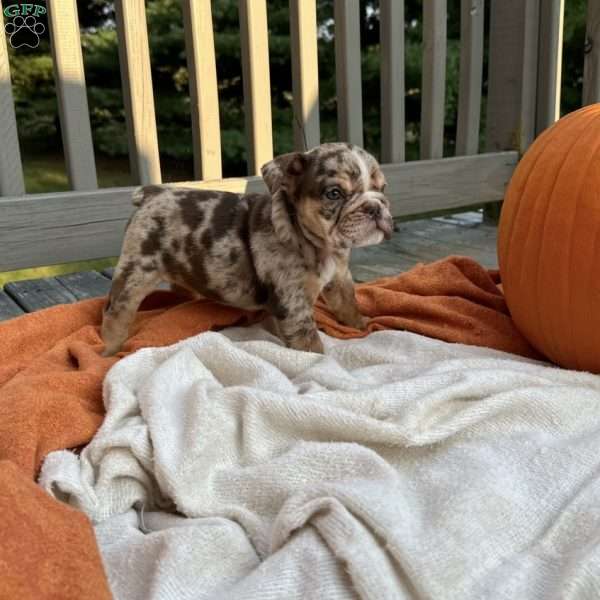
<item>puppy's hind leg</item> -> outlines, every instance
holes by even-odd
[[[185,298],[196,299],[202,297],[199,293],[189,288],[183,286],[177,283],[170,282],[170,287],[171,292],[176,294]]]
[[[128,336],[131,323],[141,302],[157,285],[161,279],[157,271],[145,271],[139,264],[129,263],[123,266],[117,265],[107,304],[104,310],[101,335],[106,347],[102,356],[111,356],[118,352]]]

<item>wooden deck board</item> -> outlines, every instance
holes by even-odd
[[[483,223],[481,210],[466,213],[400,223],[392,239],[377,246],[355,249],[352,254],[351,269],[356,282],[367,281],[404,272],[419,263],[435,261],[450,255],[461,255],[470,256],[488,268],[497,268],[496,246],[497,228]],[[0,321],[56,304],[107,295],[115,268],[108,268],[100,272],[90,271],[59,276],[52,278],[24,281],[7,284],[3,293],[0,289]],[[167,289],[168,285],[162,284],[161,289]]]
[[[70,303],[78,300],[73,294],[55,278],[40,279],[14,282],[5,285],[4,289],[9,296],[27,312],[31,312],[59,304]]]
[[[402,223],[397,226],[397,230],[391,240],[374,247],[357,249],[352,252],[351,269],[356,281],[360,282],[391,275],[408,270],[420,262],[431,262],[452,255],[460,255],[469,256],[488,268],[497,268],[496,242],[497,238],[497,228],[483,223],[481,211],[471,211],[466,213]]]
[[[483,252],[490,257],[492,262],[491,266],[496,266],[497,262],[496,251],[497,227],[485,224],[457,224],[436,219],[432,219],[423,226],[408,231],[409,236],[424,238],[438,242],[449,244],[456,253],[466,254],[475,258],[478,252]]]
[[[22,315],[25,311],[10,298],[4,291],[0,290],[0,321],[6,320]]]
[[[469,256],[487,268],[496,268],[497,264],[495,252],[474,249],[455,244],[447,244],[437,241],[412,236],[411,238],[405,240],[404,244],[397,246],[399,250],[414,258],[415,264],[419,262],[433,262],[448,256],[456,255]],[[409,247],[409,251],[404,249]]]
[[[59,276],[55,278],[63,285],[79,300],[92,298],[107,295],[110,289],[111,283],[110,279],[95,271],[88,271]]]
[[[359,276],[359,272],[365,269],[369,272],[375,272],[375,277],[387,275],[392,270],[397,273],[408,270],[414,266],[418,261],[412,256],[395,251],[392,246],[381,245],[376,247],[359,248],[353,251],[351,261],[351,270],[353,275],[356,280],[365,281],[364,277]]]

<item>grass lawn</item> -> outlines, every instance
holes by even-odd
[[[101,270],[116,264],[117,258],[111,258],[99,259],[88,261],[82,261],[50,266],[4,272],[0,273],[0,288],[5,284],[14,281],[43,278],[77,272],[93,270]]]
[[[53,155],[49,156],[25,156],[23,161],[26,189],[28,194],[51,192],[68,191],[69,187],[65,163],[62,155]],[[103,157],[97,157],[96,161],[99,187],[118,187],[132,185],[128,159],[124,158],[115,159]]]

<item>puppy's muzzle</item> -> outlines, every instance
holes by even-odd
[[[388,216],[380,218],[376,222],[377,226],[383,233],[386,240],[392,239],[391,238],[394,230],[394,226],[393,219],[388,212]]]
[[[381,200],[382,196],[378,193],[376,198],[372,198],[366,212],[375,221],[377,228],[382,231],[386,240],[391,239],[394,228],[394,222],[391,214]]]

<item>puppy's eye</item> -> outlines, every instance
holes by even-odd
[[[343,195],[339,188],[331,188],[325,192],[325,196],[328,200],[335,201],[339,200],[343,198]]]

